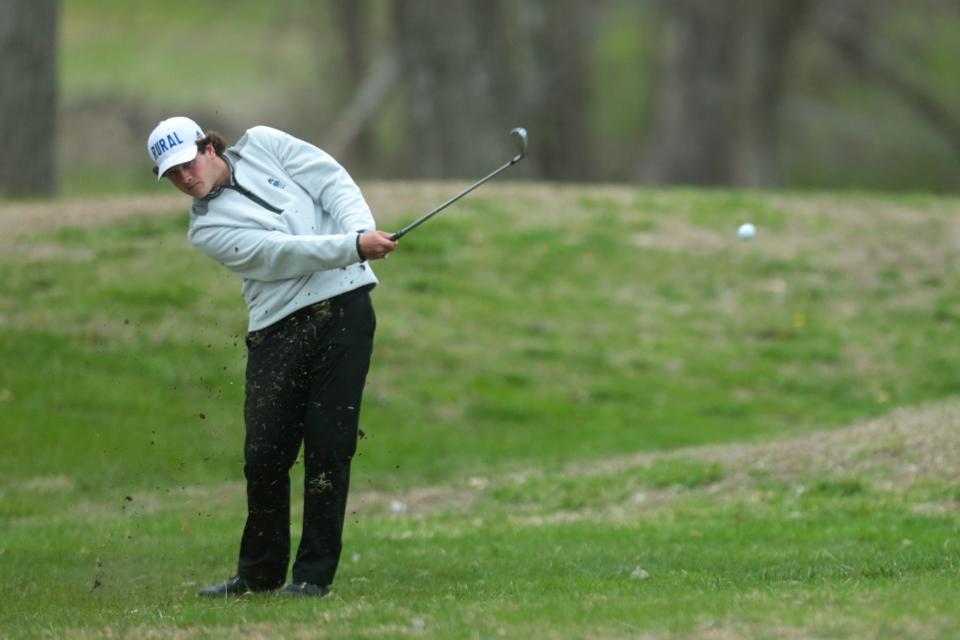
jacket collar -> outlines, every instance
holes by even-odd
[[[200,200],[207,201],[211,200],[221,195],[226,188],[235,187],[236,183],[235,175],[236,169],[236,160],[239,159],[239,156],[235,159],[230,156],[233,154],[232,150],[227,149],[221,157],[224,159],[228,166],[230,173],[230,180],[229,185],[219,186],[212,190]]]

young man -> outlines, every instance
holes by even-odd
[[[386,231],[377,231],[369,208],[351,177],[333,158],[314,146],[275,129],[254,126],[231,148],[214,132],[206,133],[190,118],[176,117],[161,121],[149,136],[148,148],[158,179],[167,178],[182,192],[193,197],[188,237],[200,250],[242,278],[243,293],[249,309],[248,358],[246,372],[244,471],[247,483],[248,514],[241,541],[237,574],[223,583],[202,588],[198,595],[222,597],[278,589],[281,594],[322,597],[329,592],[339,562],[351,461],[356,449],[361,399],[371,354],[376,321],[368,292],[378,283],[367,261],[386,257],[397,246]],[[305,476],[303,531],[290,582],[284,586],[290,557],[290,470],[303,444]]]

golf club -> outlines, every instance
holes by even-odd
[[[395,241],[422,224],[444,209],[503,171],[517,163],[527,156],[528,138],[526,129],[519,127],[514,129],[509,133],[515,144],[517,152],[515,156],[492,172],[469,187],[408,225],[399,231],[390,236],[390,239]]]

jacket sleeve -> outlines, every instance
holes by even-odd
[[[350,233],[336,236],[290,235],[278,231],[217,225],[193,227],[188,234],[190,241],[204,253],[243,278],[262,281],[273,281],[306,276],[318,271],[348,266],[361,261],[356,249],[357,233]]]
[[[376,229],[374,218],[359,188],[346,170],[332,156],[315,146],[279,130],[261,126],[249,131],[256,139],[274,155],[288,175],[310,194],[314,201],[337,220],[345,231],[371,231]]]

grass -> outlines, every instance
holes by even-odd
[[[258,100],[254,86],[269,90],[285,88],[291,83],[312,81],[319,70],[318,58],[329,57],[329,53],[318,51],[312,40],[329,19],[324,12],[301,0],[287,0],[282,8],[246,0],[230,3],[217,0],[200,4],[177,0],[164,5],[142,4],[135,7],[117,0],[98,0],[94,3],[68,0],[63,4],[62,29],[62,89],[67,99],[78,100],[118,95],[169,104],[182,104],[197,100],[205,104],[211,103],[218,93],[229,92]],[[197,72],[199,60],[216,61],[220,81],[214,85],[192,81],[190,74]],[[282,82],[277,71],[278,67],[285,67]],[[221,55],[228,48],[233,55]]]
[[[171,210],[108,226],[92,225],[17,237],[0,251],[0,528],[0,555],[6,579],[0,587],[0,635],[12,637],[207,637],[232,633],[256,637],[694,637],[949,637],[958,622],[955,610],[959,487],[956,481],[960,331],[954,246],[960,202],[945,198],[641,189],[494,185],[409,237],[391,261],[377,263],[379,332],[365,406],[344,559],[332,599],[293,603],[255,595],[235,602],[199,602],[196,586],[229,574],[243,515],[240,461],[244,315],[238,282],[186,243],[183,214]],[[389,228],[414,217],[437,198],[409,185],[372,185]],[[737,241],[734,229],[747,219],[759,225],[754,242]]]

